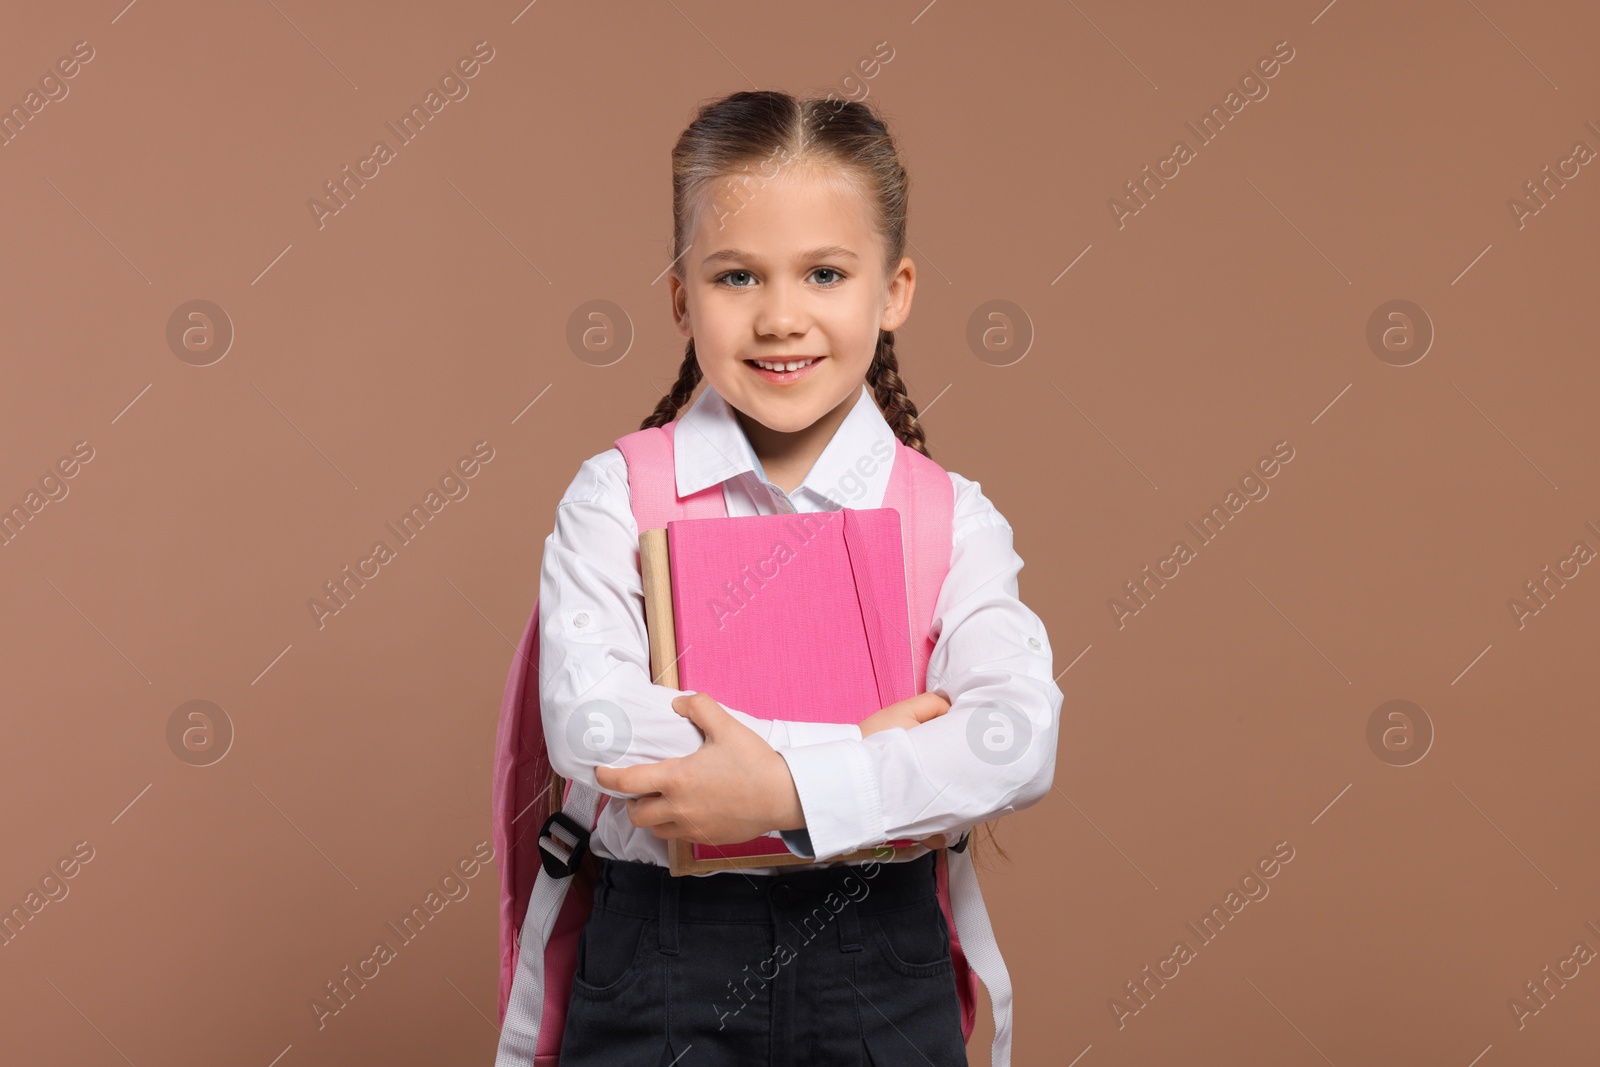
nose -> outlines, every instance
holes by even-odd
[[[778,338],[803,335],[807,332],[808,324],[804,303],[804,295],[793,286],[782,282],[772,282],[766,286],[761,296],[753,325],[759,336]]]

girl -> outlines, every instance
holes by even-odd
[[[1061,702],[1044,625],[1019,599],[1011,528],[974,482],[948,471],[955,495],[950,566],[935,607],[925,692],[852,726],[763,719],[651,681],[636,530],[624,456],[614,447],[585,461],[559,503],[541,566],[540,703],[554,772],[618,798],[604,807],[589,846],[601,862],[592,913],[582,933],[560,1064],[657,1067],[695,1050],[687,1065],[966,1063],[949,930],[936,895],[935,848],[964,848],[970,827],[1035,803],[1051,788]],[[905,249],[909,182],[886,126],[866,105],[764,92],[738,92],[703,107],[673,148],[674,255],[669,283],[675,325],[689,341],[676,383],[641,428],[674,424],[675,490],[680,498],[720,484],[730,516],[881,507],[898,441],[927,455],[923,429],[899,375],[893,331],[908,319],[917,272]],[[668,839],[727,844],[774,832],[807,864],[669,877]],[[894,862],[826,859],[900,837],[922,842]],[[984,978],[1005,973],[983,919],[967,954]],[[1009,998],[989,983],[997,1015],[996,1065],[1009,1060]]]

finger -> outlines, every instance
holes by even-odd
[[[676,820],[678,813],[673,805],[664,797],[633,798],[626,801],[629,818],[634,826],[642,828],[665,825]]]
[[[710,843],[704,835],[697,832],[693,826],[675,821],[658,827],[652,832],[664,840],[680,839],[690,844],[706,844]]]
[[[697,712],[705,712],[707,704],[720,709],[720,705],[710,695],[703,692],[693,692],[675,697],[672,702],[675,710],[689,718],[694,718]]]
[[[709,737],[711,733],[726,724],[731,717],[723,706],[708,694],[697,692],[692,694],[674,698],[673,702],[674,709],[688,718]]]
[[[603,787],[621,793],[645,794],[660,792],[666,775],[661,768],[668,760],[655,763],[645,763],[622,767],[595,767],[596,782]]]

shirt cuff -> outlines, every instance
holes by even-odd
[[[872,752],[862,740],[841,739],[780,750],[793,778],[805,819],[803,844],[810,846],[811,858],[824,859],[885,841],[886,817]],[[796,851],[799,830],[780,832],[792,851]]]
[[[799,746],[816,744],[840,740],[861,740],[860,726],[855,724],[825,723],[793,720],[776,720],[781,723],[785,734],[784,743],[789,746]],[[782,747],[774,740],[771,746],[775,748]]]

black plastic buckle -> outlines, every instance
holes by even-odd
[[[962,838],[954,845],[948,846],[950,850],[959,853],[964,852],[968,847],[971,831],[969,830],[963,834]]]
[[[590,833],[563,812],[558,811],[551,814],[540,827],[538,844],[543,870],[553,878],[568,878],[577,871],[588,849]],[[546,839],[559,847],[565,847],[569,852],[564,860],[546,848]],[[551,828],[558,825],[570,841],[552,836]]]

